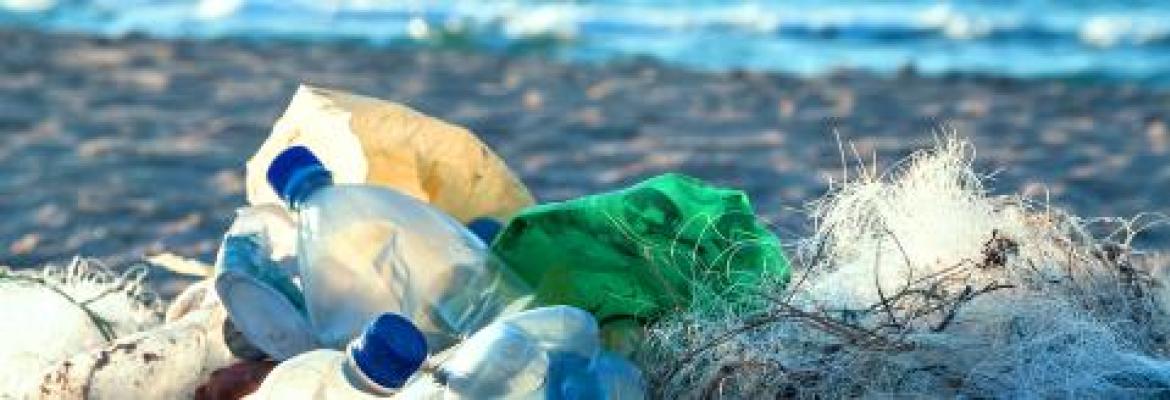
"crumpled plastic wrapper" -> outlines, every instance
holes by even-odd
[[[298,89],[286,111],[274,126],[269,137],[247,164],[246,191],[249,204],[282,204],[267,181],[266,172],[273,158],[283,150],[294,145],[307,146],[332,173],[335,183],[371,184],[388,186],[433,205],[464,223],[480,218],[490,218],[502,223],[521,209],[535,203],[532,195],[499,157],[467,129],[427,116],[403,105],[370,97],[304,85]]]
[[[591,311],[604,326],[623,321],[652,319],[670,310],[689,306],[694,289],[700,285],[705,292],[734,300],[756,287],[766,278],[786,280],[791,272],[778,238],[759,221],[742,191],[711,186],[697,179],[678,174],[664,174],[625,189],[525,209],[510,222],[492,244],[493,251],[522,278],[535,288],[537,303],[570,305]]]

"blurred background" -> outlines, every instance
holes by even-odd
[[[747,69],[813,74],[840,68],[857,68],[887,73],[910,69],[931,74],[970,72],[1023,77],[1063,77],[1167,84],[1170,73],[1170,3],[1154,0],[958,0],[945,2],[922,0],[791,0],[766,2],[601,0],[566,2],[530,1],[242,0],[4,0],[8,24],[50,31],[74,31],[116,36],[137,33],[170,38],[282,38],[309,42],[344,41],[379,46],[417,46],[479,50],[505,54],[538,53],[562,61],[595,63],[635,56],[650,56],[676,66],[705,70]]]
[[[330,86],[399,102],[473,129],[502,154],[541,200],[553,201],[620,187],[664,171],[679,171],[749,192],[757,209],[789,243],[808,230],[804,207],[842,177],[842,163],[862,159],[881,170],[950,129],[970,138],[979,147],[977,162],[995,193],[1022,193],[1090,217],[1170,212],[1170,2],[1085,0],[885,1],[797,0],[767,2],[681,1],[548,1],[49,0],[0,0],[0,217],[0,264],[26,268],[86,254],[119,265],[165,250],[210,261],[236,206],[243,205],[242,168],[301,81]],[[1155,226],[1137,239],[1145,247],[1167,247],[1170,231]]]

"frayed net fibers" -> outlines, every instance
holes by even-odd
[[[1158,259],[1141,257],[1127,242],[1093,235],[1086,222],[1056,208],[1035,205],[1017,196],[990,196],[972,167],[973,149],[961,139],[943,138],[935,149],[915,154],[886,175],[866,174],[837,188],[811,206],[816,230],[796,250],[799,271],[787,287],[760,287],[758,296],[771,307],[756,313],[721,312],[709,303],[649,327],[647,350],[638,355],[659,397],[903,398],[973,397],[1012,398],[1152,398],[1170,396],[1170,363],[1165,356],[1167,286],[1152,272]]]

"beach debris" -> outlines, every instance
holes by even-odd
[[[386,313],[372,319],[354,339],[341,351],[333,349],[319,349],[301,354],[280,364],[268,374],[257,391],[248,397],[252,399],[300,399],[313,400],[336,399],[365,399],[384,398],[397,392],[422,365],[428,355],[425,337],[409,320],[398,314]]]
[[[333,185],[331,172],[306,147],[294,146],[281,153],[273,162],[269,174],[271,184],[290,208],[298,212],[301,238],[297,256],[299,277],[308,321],[321,347],[339,349],[351,341],[369,320],[385,312],[401,313],[409,318],[427,335],[428,345],[437,351],[447,348],[458,338],[475,331],[503,313],[526,308],[530,298],[530,289],[494,258],[485,244],[453,218],[430,205],[396,190],[376,185]],[[300,311],[275,314],[286,321],[298,318]],[[233,311],[233,318],[245,332],[249,329]],[[277,286],[272,279],[259,279],[272,286]],[[220,291],[221,297],[228,298],[234,294]],[[256,306],[245,302],[242,307]]]
[[[169,323],[175,322],[196,311],[223,307],[221,301],[214,289],[212,278],[208,278],[190,285],[176,297],[167,310],[165,321]],[[263,360],[269,357],[254,345],[235,327],[230,318],[225,318],[222,329],[223,339],[230,353],[243,360],[250,361]]]
[[[38,399],[168,399],[191,398],[199,385],[206,381],[212,372],[236,362],[224,341],[223,328],[226,312],[218,306],[191,311],[178,320],[138,333],[118,338],[110,344],[94,350],[82,352],[56,364],[32,381],[36,384],[21,398]]]
[[[672,173],[658,176],[622,190],[527,208],[512,219],[492,244],[492,250],[522,278],[535,288],[537,304],[566,304],[588,310],[606,325],[624,320],[650,321],[667,313],[691,307],[697,295],[727,298],[733,303],[752,297],[743,295],[766,280],[785,281],[789,274],[789,265],[777,237],[760,224],[743,192],[709,185],[694,178]]]
[[[587,312],[568,305],[536,308],[507,316],[477,332],[448,352],[434,357],[430,362],[438,365],[413,379],[395,398],[413,399],[428,398],[578,398],[641,399],[645,392],[645,385],[637,368],[621,357],[601,350],[597,321]]]
[[[335,182],[387,186],[431,204],[464,223],[480,218],[491,218],[501,224],[520,209],[534,203],[533,197],[502,160],[467,129],[425,115],[400,104],[341,91],[302,85],[291,100],[288,108],[273,127],[271,134],[247,163],[246,182],[247,199],[250,204],[284,204],[269,185],[266,176],[270,163],[279,153],[292,145],[310,148],[332,172]]]
[[[241,399],[257,390],[266,377],[277,364],[276,362],[267,360],[243,361],[212,372],[208,381],[197,388],[194,396],[194,400],[234,400]]]
[[[1036,205],[1018,196],[991,196],[972,167],[973,150],[962,140],[948,136],[934,149],[917,153],[887,174],[863,170],[861,177],[838,186],[813,206],[815,233],[799,244],[797,276],[785,287],[760,286],[756,295],[769,306],[755,313],[728,313],[716,308],[694,308],[662,320],[649,328],[648,344],[639,355],[640,364],[648,369],[656,396],[668,398],[841,398],[845,397],[960,398],[1159,398],[1170,395],[1170,363],[1164,342],[1169,314],[1158,299],[1165,296],[1140,254],[1129,250],[1134,226],[1123,221],[1086,221],[1048,205]],[[1094,234],[1097,223],[1114,234]]]
[[[74,259],[68,266],[50,266],[34,271],[16,271],[0,267],[0,332],[4,338],[0,344],[0,396],[24,391],[31,381],[35,381],[39,372],[79,352],[104,346],[118,338],[159,325],[162,321],[161,302],[144,286],[145,269],[134,267],[118,275],[92,260]]]
[[[320,346],[306,316],[305,298],[295,280],[294,263],[281,263],[276,260],[271,232],[293,231],[290,221],[279,216],[283,213],[274,207],[246,207],[237,210],[236,218],[223,239],[216,260],[216,273],[214,279],[214,289],[230,316],[228,325],[252,346],[242,346],[235,353],[242,358],[250,359],[259,357],[248,354],[244,349],[254,347],[279,362]]]

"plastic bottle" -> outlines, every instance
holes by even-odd
[[[324,400],[381,398],[394,394],[417,371],[428,355],[424,337],[411,322],[397,314],[385,313],[370,322],[360,336],[352,341],[345,351],[329,349],[319,349],[304,353],[285,361],[272,370],[256,392],[250,395],[249,399],[301,399]]]
[[[223,239],[216,261],[215,290],[231,318],[229,325],[234,327],[254,346],[278,362],[320,347],[307,318],[303,295],[293,280],[292,273],[272,259],[273,230],[289,230],[290,221],[281,221],[273,210],[259,207],[238,209],[236,218]]]
[[[597,323],[588,312],[568,306],[554,306],[534,309],[508,316],[476,333],[453,349],[449,357],[442,361],[432,377],[417,377],[397,398],[440,398],[577,399],[644,399],[645,385],[637,368],[617,355],[600,351]]]
[[[525,332],[546,352],[572,354],[590,361],[600,350],[600,341],[598,324],[591,314],[581,309],[570,306],[548,306],[520,312],[505,318],[501,322],[506,325],[513,326]]]
[[[631,363],[618,355],[601,350],[599,327],[592,315],[582,310],[568,306],[555,306],[526,311],[507,318],[506,323],[520,328],[529,333],[547,353],[550,361],[542,396],[547,399],[639,399],[644,397],[645,387],[639,370]]]
[[[562,399],[577,399],[600,398],[622,400],[640,400],[646,398],[647,385],[639,369],[632,363],[625,358],[612,352],[601,351],[593,360],[588,369],[589,373],[596,377],[597,391],[593,391],[584,384],[562,384],[560,394]],[[600,397],[590,397],[591,393],[601,393]]]
[[[414,198],[385,187],[334,184],[330,173],[308,149],[299,146],[287,149],[275,158],[268,171],[269,183],[298,217],[298,268],[309,320],[321,345],[330,348],[340,348],[357,334],[366,321],[383,312],[399,312],[414,322],[427,337],[428,345],[435,351],[445,349],[462,337],[483,327],[500,315],[527,307],[531,290],[493,257],[482,241],[456,221],[442,212]]]
[[[435,373],[436,382],[448,388],[452,392],[466,398],[500,398],[535,392],[544,385],[549,366],[548,354],[530,334],[510,324],[492,324],[473,335],[461,345],[459,351]]]

